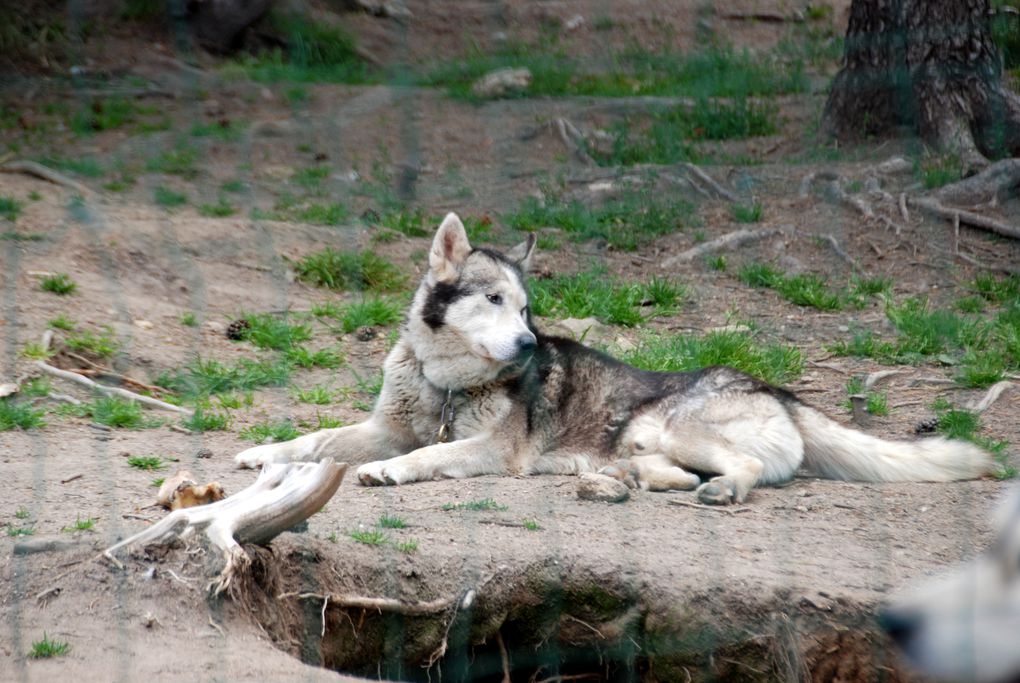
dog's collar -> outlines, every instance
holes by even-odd
[[[453,401],[454,390],[451,388],[446,389],[446,397],[441,409],[440,418],[440,424],[435,436],[434,443],[446,443],[451,439],[453,423],[456,415],[456,410]]]

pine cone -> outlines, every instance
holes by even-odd
[[[233,320],[228,326],[225,333],[228,339],[235,340],[235,341],[243,339],[247,330],[252,326],[246,318]]]
[[[931,418],[923,420],[915,426],[915,434],[923,434],[935,432],[938,428],[940,421],[938,416],[936,416]]]

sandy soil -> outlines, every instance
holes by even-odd
[[[50,414],[43,430],[0,432],[0,524],[34,529],[33,536],[0,538],[0,680],[342,680],[319,664],[368,677],[421,679],[440,671],[419,666],[445,642],[447,675],[499,681],[503,643],[516,681],[590,672],[605,680],[768,680],[809,675],[814,680],[913,680],[872,625],[873,614],[894,590],[976,554],[989,540],[988,514],[1007,485],[993,480],[941,485],[862,485],[800,478],[784,488],[756,490],[739,513],[690,507],[691,494],[638,494],[620,506],[578,501],[571,477],[483,478],[369,490],[347,480],[331,503],[300,531],[285,533],[262,555],[246,601],[209,600],[203,590],[213,562],[199,547],[135,555],[122,572],[92,558],[103,547],[161,517],[151,480],[183,467],[236,493],[255,478],[231,467],[243,427],[285,417],[301,427],[325,413],[351,423],[367,416],[348,399],[328,406],[305,405],[283,388],[257,391],[254,406],[235,411],[229,431],[185,434],[165,426],[141,430],[100,429],[85,419]],[[383,86],[309,86],[310,99],[289,104],[285,87],[189,76],[156,59],[140,58],[129,68],[183,94],[154,100],[178,130],[225,118],[248,124],[239,142],[199,139],[199,176],[191,180],[143,172],[134,188],[114,194],[88,178],[86,195],[23,175],[0,173],[0,194],[26,201],[15,230],[38,241],[1,241],[3,382],[31,374],[32,364],[18,353],[62,313],[95,332],[108,325],[121,343],[117,372],[149,380],[198,356],[225,361],[260,355],[250,344],[228,341],[223,330],[240,312],[305,311],[318,302],[355,299],[296,283],[288,261],[323,247],[371,247],[417,279],[428,238],[373,242],[374,230],[353,218],[344,228],[250,219],[252,208],[267,209],[292,186],[293,171],[319,162],[333,168],[324,193],[350,203],[357,217],[414,166],[416,202],[432,214],[454,209],[496,221],[496,241],[509,241],[499,217],[558,174],[582,197],[594,170],[570,160],[558,138],[529,131],[559,115],[591,130],[617,119],[619,103],[590,98],[459,104],[438,92]],[[810,133],[824,98],[819,94],[780,99],[783,130],[727,149],[759,163],[704,168],[730,187],[748,187],[766,209],[761,227],[785,227],[787,232],[734,255],[727,273],[696,263],[676,274],[691,292],[679,315],[646,324],[661,331],[706,331],[739,320],[754,321],[764,339],[795,344],[810,361],[792,390],[844,422],[847,378],[882,368],[873,361],[831,357],[825,347],[857,328],[889,331],[881,306],[830,313],[795,307],[771,291],[751,290],[734,277],[735,265],[752,258],[846,280],[849,266],[813,233],[831,233],[868,274],[893,276],[895,297],[924,293],[940,304],[953,300],[974,272],[950,260],[951,227],[914,213],[899,235],[819,196],[800,197],[799,182],[809,172],[833,169],[853,183],[876,175],[876,163],[911,150],[908,142],[880,141],[828,162]],[[374,17],[352,18],[368,47],[387,58],[459,54],[467,35],[528,28],[542,11],[567,19],[612,14],[612,43],[641,30],[688,47],[697,21],[696,4],[592,2],[505,3],[504,16],[493,17],[489,3],[411,3],[416,17],[406,30]],[[575,244],[538,255],[537,273],[563,272],[597,262],[622,279],[648,279],[662,257],[736,229],[728,203],[694,195],[701,227],[661,238],[634,254]],[[893,411],[870,426],[876,434],[906,439],[940,394],[961,405],[983,393],[923,380],[953,377],[952,367],[906,366],[885,385]],[[174,131],[144,135],[115,130],[84,139],[25,132],[21,155],[92,155],[107,164],[134,164],[175,143]],[[385,332],[366,342],[316,325],[312,348],[339,347],[349,361],[342,370],[299,370],[295,386],[350,387],[379,368],[389,343]],[[426,617],[401,618],[292,595],[331,593],[400,598],[409,603],[448,597],[461,607]],[[1016,441],[1020,392],[1006,393],[983,417],[987,437]],[[349,532],[372,527],[382,514],[400,516],[409,527],[387,531],[392,542],[418,541],[414,553],[356,543]],[[988,264],[1020,263],[1018,246],[964,228],[960,238]],[[715,19],[734,44],[770,47],[786,27]],[[193,207],[217,200],[221,182],[244,182],[236,217],[202,218]],[[44,662],[24,655],[43,634],[71,643],[69,655]],[[44,82],[24,113],[41,121],[45,103],[74,101],[58,85]],[[43,272],[67,272],[79,286],[69,298],[39,291]],[[156,185],[187,192],[190,205],[169,212],[152,203]],[[171,465],[157,474],[129,467],[129,456],[161,456]],[[444,505],[490,498],[505,510],[443,510]],[[565,40],[589,48],[600,41],[589,21]],[[890,194],[912,189],[912,174],[881,176]],[[643,331],[619,328],[604,333],[608,342],[627,344]],[[63,533],[76,518],[98,519],[92,532]],[[45,552],[23,554],[48,538],[59,543]],[[182,326],[181,315],[196,312],[199,326]],[[551,621],[537,607],[559,601]],[[103,59],[134,61],[107,47]],[[81,391],[57,382],[54,389],[85,398]],[[997,208],[1015,221],[1015,205]]]

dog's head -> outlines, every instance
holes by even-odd
[[[999,520],[999,536],[988,551],[967,565],[946,576],[929,581],[897,599],[880,616],[879,621],[914,665],[937,680],[994,683],[1005,681],[1020,681],[1020,490],[1003,505]]]
[[[429,255],[429,270],[415,298],[408,321],[408,336],[418,358],[424,362],[426,377],[438,386],[456,388],[479,385],[492,380],[509,368],[520,367],[529,361],[537,342],[531,323],[524,277],[529,266],[535,243],[534,235],[505,254],[490,250],[472,248],[461,220],[452,212],[445,217],[436,234]]]

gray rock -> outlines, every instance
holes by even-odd
[[[13,555],[29,555],[39,553],[68,550],[77,544],[70,540],[57,537],[49,537],[41,536],[15,541],[13,549]]]
[[[619,480],[606,475],[593,473],[585,473],[578,476],[577,493],[579,499],[585,500],[616,503],[628,500],[630,495],[630,491],[626,484]]]

